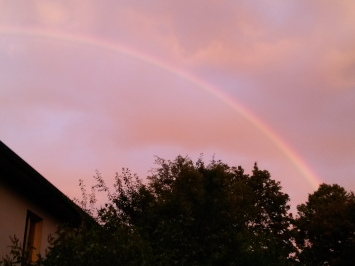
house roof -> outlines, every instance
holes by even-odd
[[[4,183],[35,204],[43,209],[62,222],[71,224],[75,226],[79,224],[84,213],[79,207],[45,178],[9,148],[4,143],[0,141],[0,180]]]

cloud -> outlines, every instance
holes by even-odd
[[[143,173],[152,162],[154,154],[171,157],[177,153],[197,155],[201,152],[221,154],[223,160],[239,160],[248,164],[256,161],[275,172],[275,177],[285,179],[285,186],[296,195],[307,184],[289,160],[266,137],[239,114],[201,89],[183,79],[177,74],[122,54],[83,44],[45,37],[1,33],[1,29],[35,29],[81,36],[119,44],[140,52],[210,83],[236,101],[241,102],[280,136],[325,180],[332,182],[337,179],[345,181],[354,170],[350,165],[353,160],[355,126],[353,122],[355,77],[355,4],[349,1],[217,1],[213,0],[179,1],[131,1],[68,1],[0,2],[0,58],[2,62],[0,76],[0,137],[10,143],[47,174],[55,176],[54,180],[67,189],[76,175],[89,175],[92,167],[114,171],[115,166],[138,166]],[[66,170],[73,173],[64,178]],[[337,172],[342,173],[340,177],[333,177]]]

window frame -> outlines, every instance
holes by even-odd
[[[33,262],[38,260],[38,255],[40,252],[41,245],[42,231],[43,219],[31,211],[29,209],[27,212],[25,230],[23,245],[23,247],[24,255],[27,261]]]

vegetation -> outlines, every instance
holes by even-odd
[[[345,189],[337,185],[330,185],[322,184],[316,192],[308,197],[306,204],[302,204],[297,207],[298,211],[298,218],[294,221],[297,246],[303,251],[299,255],[300,261],[305,265],[354,265],[355,260],[353,256],[355,249],[355,197],[352,192],[348,193]]]
[[[82,181],[83,200],[79,204],[96,219],[96,224],[84,219],[80,228],[70,228],[63,225],[59,228],[55,237],[50,239],[50,246],[45,259],[41,258],[36,262],[29,263],[24,256],[17,239],[13,239],[12,255],[2,259],[4,266],[25,264],[32,265],[74,265],[78,266],[105,265],[271,265],[354,265],[354,260],[351,253],[354,249],[355,215],[354,193],[347,192],[337,185],[333,186],[322,184],[316,192],[309,196],[308,202],[298,206],[298,215],[295,219],[289,212],[289,196],[281,191],[280,183],[272,180],[268,171],[262,170],[255,164],[251,175],[247,175],[241,167],[231,167],[220,161],[212,161],[209,165],[205,165],[201,158],[194,164],[189,158],[178,156],[174,161],[156,160],[158,167],[152,170],[147,185],[125,168],[117,177],[113,193],[109,189],[98,172],[96,176],[97,185],[93,186],[93,192],[87,195]],[[107,192],[108,202],[95,211],[93,207],[96,202],[95,191]]]

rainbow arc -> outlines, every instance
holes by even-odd
[[[160,68],[181,78],[212,95],[227,105],[248,121],[274,144],[292,163],[302,174],[313,188],[317,189],[321,181],[312,171],[309,167],[297,153],[273,130],[253,113],[236,100],[232,98],[214,86],[197,77],[190,74],[174,66],[159,60],[143,53],[115,43],[86,36],[74,35],[59,32],[55,32],[29,28],[0,28],[0,34],[17,35],[55,39],[62,41],[73,42],[77,44],[87,45],[114,52],[120,53],[150,64],[155,67]]]

